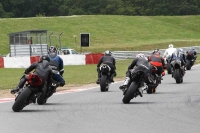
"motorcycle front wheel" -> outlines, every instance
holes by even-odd
[[[15,102],[12,107],[12,110],[15,112],[19,112],[24,108],[26,104],[25,103],[27,99],[30,95],[32,91],[31,90],[29,87],[27,87],[23,89],[20,94],[16,97]]]

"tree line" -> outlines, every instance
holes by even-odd
[[[82,15],[119,15],[142,16],[167,16],[196,15],[200,14],[200,0],[0,0],[0,18],[16,18],[27,17],[48,16],[46,17],[53,16],[61,16]]]

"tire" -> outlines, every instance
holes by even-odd
[[[168,74],[172,74],[171,70],[171,66],[168,62],[167,65],[167,72]]]
[[[134,82],[132,82],[127,91],[126,94],[125,94],[123,99],[122,100],[124,104],[127,104],[131,102],[129,101],[133,98],[135,93],[136,93],[138,86],[138,84]]]
[[[107,76],[106,75],[102,75],[100,82],[100,88],[101,92],[104,92],[108,90],[107,87]]]
[[[146,89],[147,94],[152,94],[153,92],[153,88],[149,86],[147,90]]]
[[[154,94],[155,93],[157,88],[153,88],[152,90]]]
[[[175,69],[174,72],[174,76],[177,84],[178,82],[178,84],[181,83],[181,78],[180,69]]]
[[[37,101],[38,105],[42,105],[46,103],[47,102],[46,91],[47,93],[47,88],[45,87],[43,87],[43,91],[42,95],[40,95],[37,99]]]
[[[186,68],[187,70],[191,70],[191,67],[190,60],[187,60],[186,63]]]
[[[19,112],[25,107],[25,103],[27,99],[30,95],[32,91],[31,90],[29,87],[27,87],[23,89],[20,94],[16,97],[15,102],[12,107],[12,110],[15,112]]]
[[[42,105],[46,103],[47,101],[47,100],[44,95],[43,93],[42,95],[37,98],[37,101],[38,105]]]

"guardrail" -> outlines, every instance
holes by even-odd
[[[148,50],[150,51],[113,51],[112,53],[113,57],[117,60],[127,59],[131,59],[135,58],[138,53],[142,53],[146,55],[144,56],[147,56],[151,54],[153,50]],[[200,46],[194,46],[195,49],[197,53],[200,53]],[[182,48],[185,52],[189,50],[190,47],[179,47]],[[166,49],[160,49],[161,56],[162,55],[163,55]]]

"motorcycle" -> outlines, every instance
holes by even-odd
[[[191,70],[191,68],[194,64],[195,60],[193,54],[194,53],[187,53],[186,58],[186,68],[187,70]]]
[[[124,104],[126,104],[130,103],[130,100],[137,97],[139,95],[141,96],[144,90],[148,89],[148,87],[145,82],[146,78],[145,77],[145,73],[143,71],[139,71],[135,73],[133,69],[131,72],[131,76],[129,84],[128,84],[123,93],[124,96],[122,100]],[[152,80],[149,76],[148,79],[148,80],[152,82]]]
[[[100,80],[100,88],[101,92],[109,91],[108,90],[111,83],[110,79],[112,75],[110,73],[111,69],[107,64],[103,64],[100,68],[101,77]]]
[[[172,76],[175,80],[177,84],[178,82],[178,84],[183,82],[184,71],[181,67],[181,61],[177,59],[176,59],[171,62],[172,72]]]
[[[20,89],[16,94],[15,101],[12,107],[12,110],[15,112],[19,112],[25,107],[31,103],[35,103],[37,97],[39,97],[46,93],[47,89],[47,87],[42,87],[44,88],[39,87],[42,83],[42,79],[38,76],[34,74],[31,73],[26,76],[28,77],[26,83],[23,88]]]
[[[150,94],[155,93],[158,85],[161,84],[161,80],[163,80],[162,76],[157,74],[157,67],[153,66],[152,67],[152,72],[151,76],[154,82],[152,82],[148,84],[147,83],[148,89],[146,90],[147,94]]]

